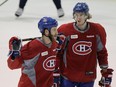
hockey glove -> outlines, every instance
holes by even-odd
[[[105,71],[103,70],[101,70],[101,74],[102,76],[100,81],[99,82],[99,86],[102,87],[112,87],[110,86],[112,81],[112,77],[113,73],[111,73],[115,70],[109,68]]]
[[[61,49],[66,37],[61,33],[59,34],[58,35],[56,39],[58,43],[57,51],[58,50],[59,51]]]
[[[66,37],[61,33],[59,35],[58,33],[57,39],[56,39],[59,45],[62,45],[65,40]]]
[[[10,50],[9,55],[13,56],[11,57],[13,60],[18,56],[20,55],[20,51],[22,44],[22,43],[21,39],[20,39],[16,37],[12,37],[9,41],[9,48]]]
[[[60,76],[59,69],[55,69],[53,74],[54,80],[54,85],[51,87],[60,87]]]

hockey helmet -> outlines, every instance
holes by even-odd
[[[87,4],[82,2],[78,2],[80,3],[77,3],[73,9],[73,14],[76,12],[81,12],[88,13],[89,12],[89,8]]]
[[[54,19],[50,17],[43,17],[43,19],[42,17],[38,23],[38,27],[41,33],[44,33],[44,30],[47,29],[50,31],[52,27],[57,27],[58,26],[58,22]]]

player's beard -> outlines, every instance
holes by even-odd
[[[54,37],[53,34],[52,36],[50,32],[49,36],[48,36],[52,43],[53,39],[54,41]]]
[[[51,43],[54,39],[55,41],[58,36],[58,34],[56,32],[53,36],[50,31],[48,38],[49,36],[49,38],[51,41]]]

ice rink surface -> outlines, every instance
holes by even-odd
[[[109,67],[111,67],[115,70],[114,73],[112,85],[112,87],[116,87],[116,64],[116,15],[116,0],[62,0],[62,4],[65,12],[65,17],[61,18],[58,18],[57,15],[56,9],[52,1],[53,0],[29,0],[25,8],[25,10],[23,14],[20,18],[16,18],[14,15],[14,14],[18,7],[19,0],[10,0],[7,2],[2,6],[0,6],[0,87],[17,87],[18,82],[20,77],[20,73],[21,73],[20,69],[14,70],[10,70],[7,66],[7,60],[8,56],[7,55],[9,50],[8,47],[8,42],[11,36],[18,36],[21,38],[25,38],[32,37],[41,36],[38,29],[37,24],[41,17],[46,16],[50,16],[58,20],[60,26],[61,24],[69,22],[74,21],[72,18],[72,10],[74,6],[78,1],[82,2],[86,2],[89,6],[90,10],[90,12],[94,18],[88,21],[97,22],[103,25],[106,31],[107,35],[107,44],[109,63]],[[95,86],[93,87],[100,87],[98,86],[98,82],[100,79],[100,68],[98,67],[97,73],[98,72],[96,81],[95,82]]]

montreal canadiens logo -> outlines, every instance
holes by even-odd
[[[56,56],[52,56],[48,57],[43,63],[43,66],[45,70],[49,71],[53,71],[55,68],[55,63],[56,59],[55,61]]]
[[[89,54],[92,50],[91,48],[92,44],[91,42],[84,41],[80,41],[76,43],[75,43],[72,48],[73,52],[76,54],[81,55],[85,55]]]

